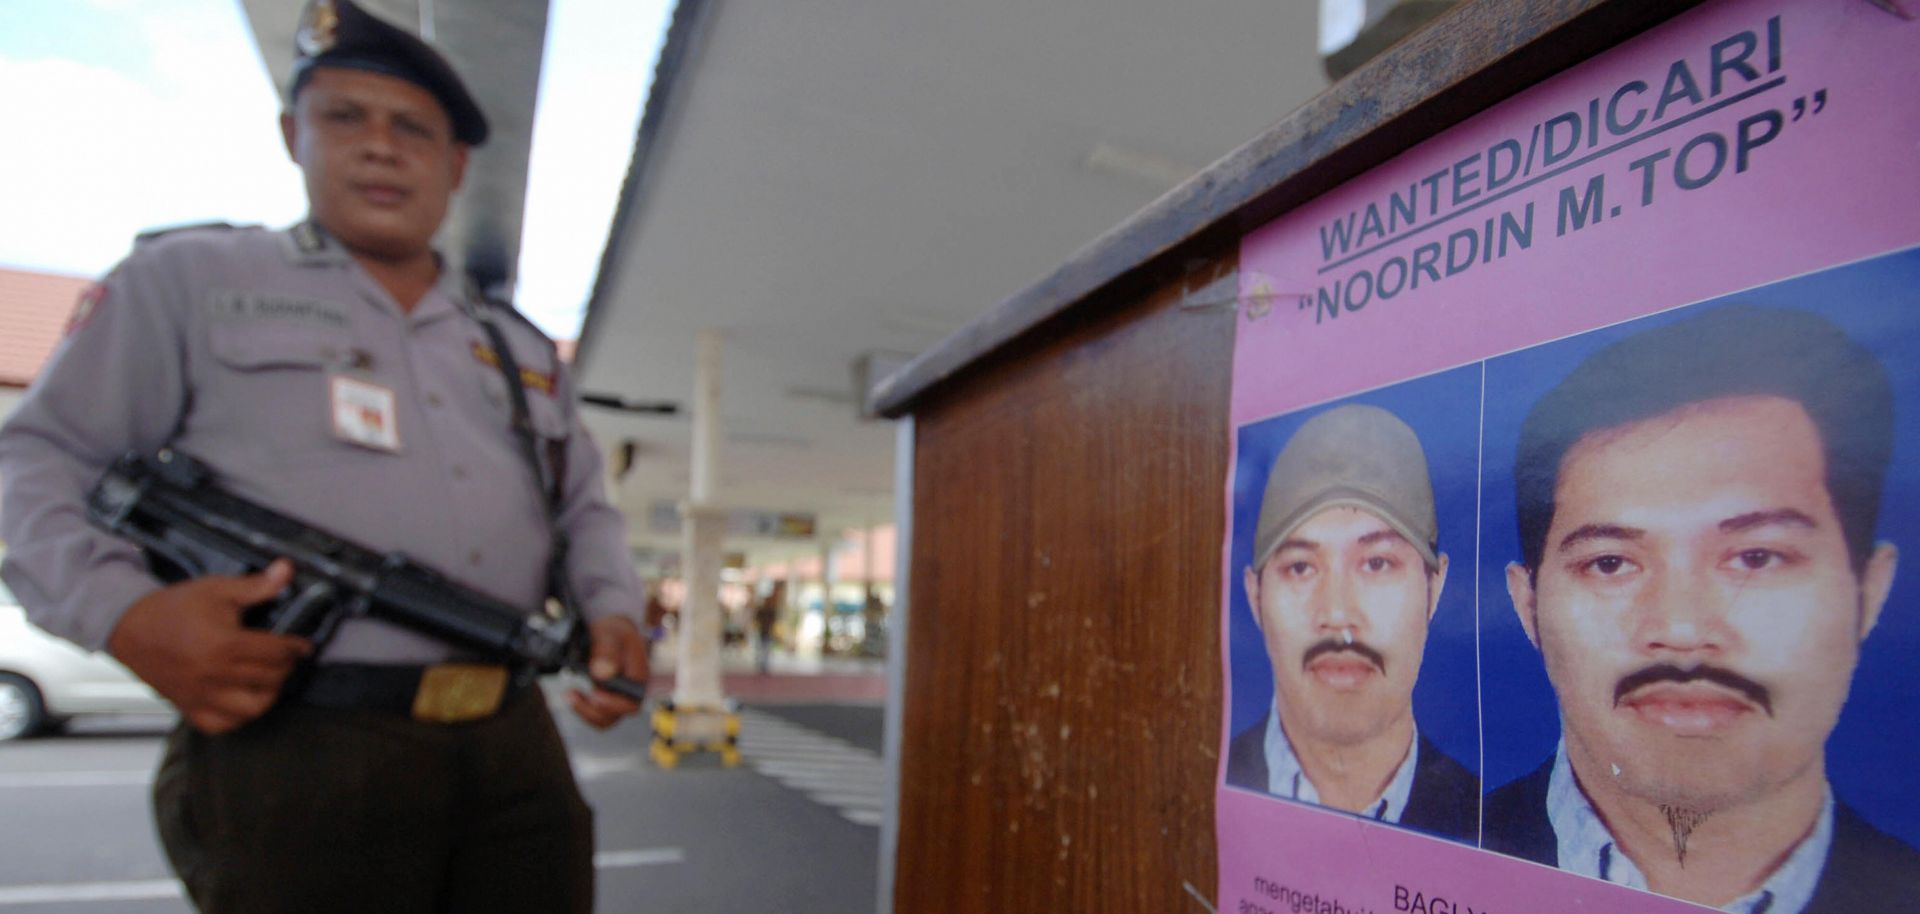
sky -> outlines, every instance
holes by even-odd
[[[98,276],[126,254],[135,235],[149,228],[211,221],[278,226],[298,220],[306,210],[298,172],[285,157],[276,122],[280,105],[238,0],[0,0],[0,266]],[[516,303],[552,336],[577,337],[624,172],[672,0],[552,0],[533,138]]]

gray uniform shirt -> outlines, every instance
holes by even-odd
[[[394,550],[513,605],[536,609],[544,598],[550,538],[540,492],[511,427],[511,401],[486,331],[467,309],[461,279],[446,275],[408,314],[336,243],[306,224],[284,232],[255,229],[188,229],[141,242],[76,312],[75,326],[0,433],[0,537],[7,545],[3,576],[37,625],[90,649],[101,649],[127,606],[159,586],[135,547],[88,524],[83,498],[109,462],[124,453],[170,446],[202,459],[233,492],[381,551]],[[543,440],[567,438],[560,523],[571,539],[568,573],[588,617],[637,614],[644,597],[631,566],[622,517],[605,500],[601,457],[579,422],[569,384],[547,338],[503,309],[481,303],[503,331],[522,370],[533,425]],[[343,625],[323,660],[386,663],[431,663],[453,655],[445,645],[374,620],[355,620]],[[338,377],[392,391],[398,447],[388,450],[350,442],[334,427],[333,386]]]

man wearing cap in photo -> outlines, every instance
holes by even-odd
[[[1920,853],[1870,824],[1837,796],[1827,777],[1827,742],[1846,704],[1862,648],[1888,603],[1898,559],[1896,546],[1874,539],[1894,440],[1894,397],[1887,371],[1875,356],[1822,316],[1786,309],[1730,305],[1629,336],[1591,355],[1533,406],[1522,425],[1514,469],[1522,560],[1507,566],[1508,591],[1522,627],[1539,650],[1560,709],[1561,740],[1534,773],[1494,790],[1486,800],[1485,847],[1580,874],[1741,914],[1827,914],[1920,911]],[[1911,798],[1911,773],[1888,770],[1889,794]]]
[[[564,579],[589,622],[594,676],[646,679],[648,654],[636,620],[645,595],[631,568],[623,519],[606,503],[600,456],[579,422],[569,381],[550,341],[506,305],[485,301],[465,278],[448,270],[430,244],[488,123],[452,68],[422,40],[341,0],[305,9],[282,134],[308,190],[310,218],[285,231],[204,227],[149,236],[81,301],[61,348],[0,434],[0,534],[10,545],[2,573],[38,625],[89,649],[107,650],[176,705],[182,715],[154,784],[156,817],[165,849],[195,903],[206,912],[591,911],[593,826],[537,682],[422,635],[367,618],[347,620],[324,646],[240,626],[241,609],[281,594],[291,577],[285,560],[254,574],[162,583],[135,547],[87,524],[84,497],[109,462],[123,454],[169,447],[198,457],[230,491],[383,552],[396,551],[511,605],[538,608]],[[592,688],[571,693],[572,710],[602,728],[639,709],[630,699]]]
[[[1437,521],[1425,454],[1414,431],[1391,413],[1373,406],[1347,405],[1317,415],[1298,428],[1271,468],[1256,526],[1254,561],[1245,571],[1244,588],[1274,671],[1274,703],[1265,721],[1233,737],[1229,748],[1226,783],[1469,842],[1476,838],[1479,783],[1475,776],[1420,734],[1412,710],[1412,692],[1421,667],[1428,627],[1446,580],[1448,560],[1437,548]]]

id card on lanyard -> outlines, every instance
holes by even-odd
[[[330,379],[332,428],[336,438],[360,446],[391,453],[400,451],[401,442],[397,421],[397,397],[392,389],[366,380],[336,373]]]

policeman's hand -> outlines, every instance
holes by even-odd
[[[589,675],[596,680],[619,676],[641,683],[647,682],[650,670],[648,643],[634,623],[626,617],[613,616],[596,620],[589,625],[591,648]],[[570,696],[572,708],[581,719],[598,729],[605,729],[640,710],[640,703],[621,695],[597,688],[589,692],[575,689]]]
[[[241,577],[207,576],[160,588],[132,604],[109,637],[107,651],[175,705],[191,727],[213,735],[232,731],[263,714],[273,703],[284,680],[299,660],[312,652],[308,640],[244,628],[241,622],[242,610],[280,594],[292,580],[292,565],[282,558],[256,574]]]

